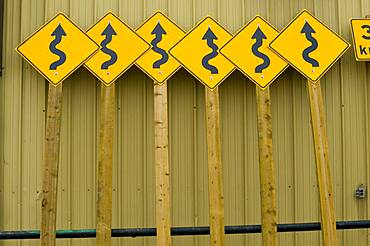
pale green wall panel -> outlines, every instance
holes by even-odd
[[[47,90],[45,80],[26,62],[19,57],[14,50],[17,45],[58,12],[63,11],[85,31],[109,10],[113,11],[134,29],[159,8],[187,32],[206,15],[212,15],[233,34],[258,13],[280,30],[303,8],[310,10],[331,28],[351,42],[349,20],[353,17],[362,17],[370,13],[370,2],[363,0],[348,1],[342,0],[315,1],[311,0],[253,1],[231,0],[208,0],[204,1],[186,0],[137,1],[49,0],[5,0],[3,75],[0,81],[0,208],[0,230],[37,229],[40,223],[43,139]],[[369,65],[355,61],[352,48],[322,79],[329,140],[329,154],[335,189],[335,206],[338,220],[369,219],[369,199],[358,200],[353,196],[357,184],[370,185],[370,106]],[[155,227],[153,81],[133,66],[117,82],[116,116],[113,193],[113,227]],[[274,152],[276,168],[278,223],[310,222],[320,220],[320,214],[306,81],[298,72],[289,67],[271,86]],[[63,109],[60,172],[58,195],[58,229],[95,228],[96,175],[100,104],[100,82],[84,68],[81,68],[63,83]],[[173,226],[208,226],[208,193],[206,152],[204,87],[182,68],[168,81],[172,218]],[[256,116],[255,85],[236,70],[220,87],[221,131],[225,202],[225,221],[227,225],[260,223],[259,177]],[[303,233],[279,233],[279,245],[321,245],[321,232]],[[338,232],[340,245],[370,246],[369,229]],[[260,234],[226,236],[227,245],[261,245]],[[209,237],[205,236],[189,237],[173,237],[173,245],[209,245]],[[155,238],[113,239],[113,245],[155,245]],[[95,239],[58,239],[58,245],[92,245]],[[36,240],[26,241],[1,241],[0,245],[39,245]]]

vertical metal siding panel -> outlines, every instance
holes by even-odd
[[[3,75],[0,79],[0,179],[4,181],[4,168],[3,170],[4,162],[4,139],[5,129],[4,125],[5,121],[5,116],[4,112],[5,106],[4,79]],[[4,186],[3,182],[0,182],[0,207],[4,208]],[[4,209],[0,209],[0,229],[4,229],[4,216],[5,212]],[[6,25],[7,21],[5,17],[6,17],[6,11],[4,11],[4,28]],[[3,42],[3,55],[6,55],[5,42]],[[3,246],[3,242],[0,242],[0,245]],[[5,61],[5,59],[4,58],[3,61],[3,65]],[[4,33],[4,37],[5,39],[5,35]]]
[[[244,76],[239,72],[235,71],[232,75],[227,78],[220,86],[220,103],[221,125],[222,157],[224,184],[225,208],[225,225],[246,224],[245,216],[245,178],[243,170],[245,166],[244,159],[244,138],[243,134],[244,128],[244,119],[243,115],[244,109],[243,104],[245,95],[243,89],[247,82]],[[232,33],[236,33],[237,30],[241,28],[243,24],[242,15],[242,3],[238,0],[231,1],[219,1],[219,15],[218,19],[220,23]],[[246,245],[246,235],[228,235],[225,242],[229,245]]]
[[[144,183],[146,183],[144,173],[146,166],[144,161],[147,154],[147,147],[146,143],[152,139],[152,136],[148,136],[145,131],[147,127],[153,125],[153,118],[148,118],[147,112],[154,109],[146,107],[149,100],[153,101],[153,91],[147,84],[151,82],[147,81],[145,76],[137,67],[133,67],[117,81],[118,85],[117,94],[120,106],[119,116],[120,120],[121,135],[118,144],[118,152],[122,154],[121,159],[117,164],[121,170],[119,175],[120,183],[118,195],[119,199],[119,205],[117,209],[119,210],[121,222],[120,226],[127,227],[143,227],[147,222],[145,221],[144,214],[146,204],[151,203],[146,198]],[[119,16],[129,25],[134,29],[144,20],[143,2],[139,1],[125,1],[125,4],[119,2]],[[133,240],[129,239],[120,240],[121,245],[142,245],[146,242],[144,238],[138,238]],[[154,172],[152,177],[154,178]]]
[[[295,199],[296,195],[295,190],[295,170],[294,147],[294,141],[293,94],[292,70],[288,68],[271,86],[271,96],[273,127],[274,156],[276,168],[278,223],[294,223],[296,218]],[[269,1],[267,13],[268,13],[267,20],[279,30],[286,26],[291,17],[289,1],[278,2]],[[291,234],[278,234],[279,245],[295,245],[295,233]]]
[[[310,121],[310,113],[306,85],[306,81],[307,79],[292,69],[292,80],[293,106],[294,152],[295,184],[295,208],[296,222],[317,221],[319,220],[319,208],[318,191],[315,160],[314,156],[312,131]],[[295,244],[300,245],[320,245],[321,239],[320,241],[321,234],[318,232],[313,232],[311,233],[296,233]],[[289,19],[287,23],[295,16],[299,13],[301,9],[305,8],[314,13],[314,2],[311,0],[305,1],[290,1],[290,6]]]
[[[24,62],[22,73],[22,122],[22,153],[21,166],[22,170],[21,201],[22,208],[21,213],[22,222],[20,228],[25,229],[35,228],[40,224],[41,186],[42,179],[41,175],[43,143],[43,139],[45,116],[45,80],[26,62]],[[44,1],[39,1],[33,4],[23,1],[21,8],[21,40],[23,40],[33,33],[40,26],[44,23]],[[37,241],[29,241],[27,242],[22,242],[22,245],[37,245]]]
[[[249,155],[250,151],[256,150],[257,132],[256,128],[246,127],[246,119],[256,126],[255,88],[254,84],[238,71],[235,71],[229,78],[222,83],[220,91],[221,103],[222,149],[222,154],[224,170],[225,216],[225,224],[250,224],[259,223],[260,214],[259,209],[259,191],[258,158],[257,154]],[[225,2],[227,1],[220,1],[220,14],[219,21],[234,34],[253,16],[260,4],[263,6],[265,2],[245,4],[239,1]],[[233,245],[258,244],[261,235],[229,235],[227,238],[227,243]],[[250,131],[256,137],[251,139],[246,137],[246,133]],[[245,185],[247,182],[254,185]],[[247,99],[249,105],[245,104]],[[247,109],[248,105],[252,107]]]
[[[221,134],[222,144],[222,156],[224,183],[225,209],[225,225],[249,224],[251,222],[246,220],[246,212],[245,195],[250,196],[246,193],[245,180],[245,174],[243,171],[246,165],[252,165],[255,163],[244,163],[244,119],[243,115],[244,109],[244,87],[247,82],[243,75],[239,72],[234,72],[230,77],[223,82],[220,88]],[[226,239],[227,245],[245,245],[247,236],[243,235],[227,235]],[[258,176],[258,173],[254,175]]]
[[[169,103],[170,125],[170,149],[172,193],[172,202],[173,226],[194,226],[208,225],[208,196],[206,156],[205,147],[205,137],[204,90],[197,80],[182,68],[169,80]],[[195,1],[180,1],[170,1],[168,15],[180,26],[186,31],[192,28],[195,23],[194,12]],[[210,243],[208,237],[188,237],[186,238],[173,238],[174,245],[205,245]]]
[[[118,200],[116,212],[120,215],[120,223],[115,225],[122,227],[143,227],[145,223],[144,218],[144,207],[147,203],[154,202],[146,199],[144,192],[144,177],[145,159],[144,157],[146,149],[144,135],[145,124],[150,124],[154,119],[147,119],[147,123],[143,120],[146,113],[146,100],[152,99],[147,92],[146,80],[144,76],[138,68],[133,67],[116,82],[121,83],[119,88],[121,94],[118,100],[120,100],[120,107],[119,116],[121,120],[119,127],[121,131],[118,142],[118,152],[122,154],[119,161],[115,163],[119,171],[116,176],[119,184],[117,187],[117,196]],[[123,245],[141,245],[145,242],[143,238],[138,238],[133,240],[129,239],[120,240]]]
[[[367,201],[367,211],[366,218],[369,219],[370,217],[370,201],[369,197],[370,179],[370,104],[369,106],[370,100],[370,65],[368,61],[365,66],[366,66],[366,72],[365,70],[366,75],[365,88],[365,107],[366,113],[365,111],[366,129],[366,145],[365,149],[366,155],[366,164],[365,166],[366,170],[364,170],[367,176],[367,183],[365,184],[367,188],[368,192]],[[370,2],[365,0],[361,0],[361,17],[363,17],[367,15],[370,15]],[[367,245],[365,242],[364,245],[370,246],[370,229],[368,229],[367,232],[368,236],[366,241],[367,241]]]
[[[197,81],[188,73],[184,69],[180,69],[169,82],[169,91],[170,135],[170,150],[171,170],[172,176],[171,180],[172,184],[172,204],[173,226],[188,226],[203,225],[207,224],[206,220],[208,213],[203,206],[208,193],[205,193],[207,189],[202,181],[206,179],[203,163],[197,161],[197,154],[202,153],[203,147],[199,148],[197,123],[198,103],[193,101],[196,95]],[[168,14],[186,31],[193,26],[192,18],[193,14],[193,6],[191,1],[177,1],[170,4]],[[202,243],[208,240],[201,237],[187,237],[185,238],[173,238],[172,240],[174,245],[203,245]]]
[[[289,68],[271,85],[271,97],[272,113],[273,131],[274,157],[276,169],[277,197],[277,207],[278,223],[294,223],[296,219],[295,199],[296,195],[295,188],[295,169],[294,146],[293,90],[293,84],[292,82],[293,70]],[[281,2],[269,1],[267,13],[268,13],[267,20],[279,30],[286,26],[291,17],[290,8],[290,3],[286,1]],[[278,234],[278,245],[295,245],[295,233],[290,234]]]
[[[70,211],[63,211],[63,217],[70,218],[70,227],[74,229],[81,228],[95,228],[95,173],[97,160],[96,155],[97,145],[95,135],[97,131],[96,118],[97,120],[96,107],[97,89],[96,85],[98,84],[96,80],[85,68],[81,67],[70,78],[68,87],[69,93],[68,103],[69,107],[70,124],[69,125],[70,145],[64,147],[71,153],[69,169],[70,169],[68,180],[70,184],[70,192],[69,197]],[[70,17],[78,26],[85,30],[94,23],[93,13],[94,7],[91,1],[83,0],[85,1],[70,1]],[[74,245],[90,245],[95,242],[92,238],[81,242],[72,241]],[[63,188],[60,192],[66,192]]]
[[[192,84],[184,78],[191,76],[181,69],[169,82],[169,92],[170,132],[170,137],[171,183],[172,191],[171,196],[172,208],[173,226],[194,226],[196,213],[195,205],[195,188],[196,182],[194,161],[194,151],[193,146],[194,138],[193,133],[194,129],[193,122],[193,100],[194,92]],[[187,237],[185,238],[173,238],[172,240],[174,245],[195,245],[195,237]]]
[[[246,193],[245,191],[246,209],[245,207],[246,215],[246,224],[261,224],[261,212],[260,191],[259,167],[258,142],[256,104],[256,93],[255,84],[248,79],[246,79],[243,89],[244,97],[244,127],[245,165],[244,171],[245,175],[245,185]],[[243,25],[253,18],[258,13],[265,17],[266,11],[267,1],[245,1],[243,12]],[[260,234],[247,236],[247,244],[255,245],[259,245],[262,243]]]
[[[144,74],[141,70],[137,69],[137,72],[142,74],[141,80],[142,79],[145,87],[143,91],[144,109],[143,115],[144,115],[143,129],[145,130],[143,141],[145,146],[144,153],[145,156],[143,170],[144,168],[143,183],[144,192],[143,195],[144,202],[143,213],[143,226],[150,227],[155,227],[156,224],[155,219],[155,204],[156,200],[155,181],[155,173],[154,150],[154,84],[152,80]],[[159,2],[150,2],[142,1],[140,6],[142,11],[142,15],[137,18],[137,23],[134,24],[136,29],[144,20],[154,13],[156,6],[159,7],[166,12],[166,8],[167,2],[163,1]],[[154,237],[149,238],[145,238],[144,245],[155,245],[156,241]]]
[[[357,185],[366,182],[366,148],[366,140],[364,132],[366,128],[365,115],[366,72],[366,67],[364,63],[356,62],[352,53],[348,52],[341,61],[342,81],[342,105],[343,127],[343,155],[344,153],[343,167],[345,171],[343,196],[344,198],[344,219],[366,219],[368,208],[365,201],[356,199],[353,194]],[[361,2],[362,1],[358,0],[349,2],[345,1],[340,1],[339,10],[339,16],[340,32],[342,36],[348,40],[351,40],[350,27],[348,23],[349,19],[353,17],[363,17]],[[366,238],[367,230],[345,231],[344,241],[344,245],[366,245],[364,238]]]
[[[280,30],[303,8],[307,8],[349,41],[349,19],[370,14],[370,4],[363,0],[350,1],[332,0],[324,2],[284,0],[277,3],[273,1],[218,1],[213,0],[205,1],[167,1],[159,2],[137,1],[39,1],[33,3],[17,1],[6,1],[4,48],[4,74],[1,81],[0,94],[6,96],[0,99],[0,156],[2,164],[0,176],[3,180],[0,187],[2,214],[0,221],[1,229],[37,229],[40,221],[40,198],[37,194],[41,184],[42,149],[44,132],[46,84],[43,78],[14,52],[14,47],[57,12],[64,11],[83,28],[90,26],[108,10],[112,10],[134,28],[159,7],[187,31],[207,14],[211,14],[234,33],[256,14],[261,14]],[[323,79],[331,164],[334,177],[337,219],[369,219],[369,199],[358,201],[352,195],[358,183],[370,184],[368,147],[370,134],[368,95],[370,91],[368,65],[354,61],[353,51],[349,51],[341,61],[331,69]],[[113,227],[151,227],[155,226],[154,215],[153,109],[153,82],[134,66],[117,83],[117,107],[113,194]],[[279,223],[316,221],[320,219],[315,165],[305,78],[290,68],[271,86],[277,185],[278,191],[277,198]],[[97,156],[99,117],[100,83],[82,67],[64,82],[58,215],[58,229],[95,228],[95,181]],[[205,132],[204,87],[182,68],[169,81],[170,144],[173,226],[208,225],[208,194]],[[251,224],[260,223],[255,86],[240,73],[235,71],[221,86],[222,144],[225,188],[225,224]],[[284,245],[322,245],[320,232],[305,233],[279,234],[279,244]],[[340,245],[370,245],[368,230],[339,232]],[[228,243],[234,245],[260,245],[260,235],[227,236]],[[173,243],[177,245],[209,245],[209,237],[173,237]],[[154,238],[113,239],[115,245],[154,245]],[[58,245],[91,245],[94,239],[80,240],[58,240]],[[6,241],[0,245],[36,245],[38,241]]]
[[[198,214],[198,196],[201,191],[203,195],[205,190],[199,191],[198,189],[197,170],[199,163],[194,162],[197,142],[194,147],[195,137],[194,132],[195,128],[194,123],[194,106],[193,102],[194,98],[194,79],[186,71],[181,69],[169,81],[169,113],[170,145],[171,187],[172,186],[171,200],[172,212],[172,220],[173,226],[193,226],[198,225],[199,221]],[[192,17],[192,11],[181,13],[182,9],[190,10],[189,6],[190,0],[186,3],[179,3],[182,1],[173,3],[168,2],[168,14],[170,17],[174,16],[174,20],[182,27],[185,27],[176,21],[186,21],[185,17]],[[195,237],[187,237],[183,238],[172,238],[173,245],[198,245],[199,238]]]
[[[331,171],[333,179],[335,202],[336,216],[338,220],[343,220],[343,164],[342,151],[343,141],[341,131],[342,133],[341,102],[341,88],[340,65],[340,60],[330,69],[322,79],[323,91],[325,107],[326,111],[327,127],[329,146],[329,159],[331,166]],[[315,6],[315,14],[325,23],[331,28],[338,33],[339,32],[338,1],[336,0],[330,0],[332,1],[318,2]],[[343,241],[344,232],[340,230],[338,233],[338,240],[339,242]],[[330,9],[335,10],[329,12],[324,9]]]
[[[143,80],[145,83],[145,88],[143,96],[145,101],[144,122],[143,128],[145,129],[144,144],[146,144],[144,166],[144,177],[143,175],[144,183],[144,208],[143,210],[144,226],[149,227],[155,227],[156,224],[155,219],[155,204],[156,200],[155,181],[155,172],[154,149],[154,82],[140,70],[138,69],[143,75]],[[137,24],[135,24],[136,28],[140,25],[158,9],[162,10],[164,13],[168,13],[168,0],[163,0],[157,2],[143,1],[141,6],[142,12],[141,21],[139,18]],[[155,245],[156,240],[153,236],[152,238],[146,238],[144,242],[147,245]],[[173,212],[171,206],[171,214]]]
[[[366,102],[365,106],[366,110],[366,143],[366,159],[367,157],[366,166],[367,182],[366,186],[368,191],[367,206],[367,219],[369,219],[370,217],[370,201],[369,197],[370,179],[370,104],[369,106],[370,100],[370,65],[367,61],[366,68]],[[362,7],[362,15],[367,16],[365,15],[370,15],[370,2],[368,1],[363,0],[361,3]],[[370,229],[368,229],[367,245],[370,246]]]
[[[20,185],[21,179],[21,168],[20,164],[21,160],[21,111],[22,79],[22,59],[14,52],[14,48],[18,45],[20,41],[21,25],[20,21],[21,15],[21,1],[6,1],[5,6],[6,12],[5,19],[6,17],[4,32],[4,46],[6,50],[3,78],[4,88],[4,113],[4,156],[2,162],[3,174],[2,185],[4,202],[2,207],[4,211],[2,220],[3,224],[2,229],[8,230],[15,229],[21,229],[21,189]],[[10,242],[3,245],[20,245],[20,242]]]

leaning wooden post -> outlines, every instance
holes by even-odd
[[[41,227],[41,245],[46,246],[54,246],[56,237],[55,233],[56,227],[57,200],[58,176],[59,153],[61,125],[62,95],[62,82],[96,52],[99,47],[96,43],[87,37],[84,32],[67,17],[63,13],[59,13],[29,37],[21,44],[15,50],[30,63],[43,76],[50,82],[49,86],[47,104],[46,123],[44,149],[44,166],[42,190]],[[79,45],[76,46],[77,41]]]
[[[311,114],[312,129],[313,133],[316,162],[317,176],[319,188],[319,192],[321,211],[321,217],[323,240],[325,246],[336,246],[338,245],[336,229],[336,219],[334,205],[334,196],[331,173],[330,172],[330,166],[328,156],[328,144],[326,128],[325,115],[320,81],[313,83],[307,79],[307,85],[308,89]]]
[[[96,241],[96,245],[101,246],[107,246],[111,245],[111,235],[112,213],[112,174],[113,152],[114,129],[115,115],[115,84],[113,83],[109,86],[101,85],[101,102],[100,125],[100,139],[99,152],[98,175],[97,209],[97,222]]]
[[[275,170],[273,157],[272,134],[272,121],[270,97],[270,92],[269,87],[262,89],[256,85],[257,112],[258,126],[259,165],[260,185],[261,207],[262,233],[263,246],[277,246],[277,213],[275,197],[276,190],[275,185]]]
[[[221,157],[221,145],[220,122],[219,99],[219,95],[218,88],[211,90],[205,87],[206,113],[207,148],[208,170],[209,197],[210,215],[210,227],[211,241],[210,245],[216,246],[220,246],[224,245],[224,206],[223,183],[223,179]]]
[[[101,246],[111,246],[112,205],[112,177],[113,155],[114,130],[115,120],[115,86],[114,82],[128,69],[132,66],[139,57],[149,49],[149,44],[143,40],[126,24],[111,12],[108,12],[87,31],[87,35],[96,42],[100,44],[100,50],[90,59],[85,63],[85,67],[97,77],[102,82],[101,89],[100,136],[99,149],[97,202],[96,245]]]
[[[43,197],[42,201],[41,226],[41,245],[46,246],[54,246],[56,237],[56,224],[57,202],[58,176],[59,155],[60,137],[61,122],[62,102],[62,84],[55,86],[49,84],[47,104],[46,127],[44,149],[44,165],[42,193]]]
[[[169,144],[168,135],[168,114],[167,91],[167,82],[164,82],[162,85],[154,84],[154,110],[155,132],[155,163],[156,185],[156,211],[157,245],[169,246],[171,243],[170,233],[171,225],[170,200],[170,174],[169,161],[168,142]]]

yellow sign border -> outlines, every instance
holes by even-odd
[[[190,70],[180,61],[174,56],[171,54],[171,50],[179,43],[184,39],[191,33],[199,26],[205,21],[208,19],[210,19],[219,25],[222,29],[228,33],[233,37],[233,35],[224,27],[217,21],[214,19],[209,15],[207,15],[200,21],[180,40],[170,49],[168,53],[175,59],[192,75],[200,82],[205,86],[211,90],[215,90],[221,83],[235,71],[236,67],[234,66],[233,65],[233,69],[226,75],[212,88],[210,87],[205,83],[197,76]],[[220,54],[228,60],[224,55],[219,52]],[[220,51],[220,49],[217,50]]]
[[[94,27],[108,15],[111,14],[120,22],[129,29],[137,36],[142,40],[148,45],[148,48],[139,56],[129,65],[128,65],[126,69],[122,70],[112,81],[108,84],[98,75],[93,71],[85,64],[84,65],[85,68],[92,73],[95,77],[99,79],[101,83],[108,87],[114,83],[115,83],[117,79],[122,76],[125,72],[133,66],[138,59],[150,49],[151,45],[147,42],[140,36],[136,33],[136,31],[127,24],[113,12],[111,11],[109,11],[102,17],[94,24],[86,30],[86,34],[87,36],[87,32]],[[101,48],[101,47],[99,44],[99,47],[98,52]]]
[[[354,34],[354,31],[352,21],[355,20],[366,20],[370,21],[370,19],[364,18],[353,18],[350,20],[351,30],[351,34],[353,42],[353,46],[354,46],[353,48],[356,61],[370,61],[370,58],[359,58],[358,56],[356,41]]]
[[[180,66],[176,69],[168,76],[162,81],[158,81],[143,69],[140,65],[136,63],[135,65],[143,72],[154,81],[155,84],[161,85],[163,84],[171,78],[183,65],[180,62]],[[144,25],[154,16],[159,13],[161,14],[168,20],[177,27],[184,33],[184,37],[187,35],[185,31],[178,25],[173,21],[166,15],[162,12],[162,11],[158,10],[146,19],[144,23],[143,23],[137,28],[134,30],[136,31],[142,27]],[[172,46],[171,49],[175,46],[178,42]],[[152,46],[150,43],[150,47],[148,50],[152,48]],[[174,58],[176,61],[178,60]],[[173,57],[172,54],[171,57]],[[169,54],[169,51],[168,52]]]
[[[284,28],[275,39],[270,42],[269,47],[271,50],[284,60],[291,66],[295,68],[298,71],[305,77],[312,82],[315,83],[321,79],[326,73],[340,58],[350,47],[351,46],[348,41],[347,41],[336,33],[324,23],[317,18],[306,9],[304,9],[292,20],[291,20],[289,24],[285,27]],[[276,50],[271,47],[271,45],[289,26],[299,17],[305,12],[307,13],[313,18],[325,27],[336,36],[347,44],[347,46],[332,62],[320,75],[317,79],[313,81],[304,74],[301,70],[279,54]]]
[[[62,12],[58,12],[54,17],[44,24],[34,32],[25,40],[19,45],[15,49],[18,54],[22,56],[25,60],[27,60],[30,65],[35,69],[51,84],[55,87],[59,85],[65,80],[75,71],[80,67],[97,52],[100,50],[100,45],[98,44],[87,35],[85,31],[84,31],[68,17]],[[97,49],[89,56],[78,65],[66,75],[56,84],[53,82],[38,68],[25,56],[23,55],[19,49],[19,48],[36,34],[39,32],[46,26],[60,15],[64,17],[69,21],[77,28],[88,38],[94,43],[97,45]]]
[[[249,21],[234,35],[233,36],[225,45],[220,48],[220,53],[224,55],[225,59],[226,58],[243,74],[252,82],[261,88],[264,89],[268,88],[272,83],[272,82],[276,80],[276,78],[280,76],[289,66],[289,64],[285,64],[287,65],[272,79],[271,80],[267,85],[263,87],[258,84],[255,80],[246,73],[230,59],[225,55],[223,53],[222,51],[225,46],[235,38],[233,37],[235,37],[246,28],[247,28],[249,24],[255,20],[257,18],[259,18],[263,20],[263,22],[272,28],[279,33],[280,33],[277,28],[276,28],[261,16],[260,15],[256,15],[254,18]],[[274,54],[276,54],[275,51]]]

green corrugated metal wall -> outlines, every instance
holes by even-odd
[[[15,53],[14,49],[17,45],[58,12],[63,11],[85,30],[111,9],[133,28],[137,27],[156,10],[160,9],[187,31],[204,16],[210,14],[233,33],[256,14],[260,14],[281,30],[301,9],[306,8],[351,42],[349,20],[353,17],[363,17],[370,12],[370,2],[366,0],[279,0],[200,0],[111,0],[5,0],[4,35],[4,72],[0,82],[0,230],[37,229],[40,224],[41,173],[47,85],[44,79]],[[356,62],[351,49],[327,74],[322,80],[327,118],[331,165],[335,184],[335,205],[338,220],[370,219],[369,199],[358,200],[353,196],[357,184],[370,184],[370,99],[370,67],[363,62]],[[113,227],[154,227],[155,202],[153,150],[153,82],[134,66],[117,81],[117,111],[113,195]],[[272,98],[274,150],[276,165],[278,217],[279,223],[309,222],[319,220],[319,206],[307,93],[304,78],[290,67],[271,87]],[[95,189],[98,139],[100,82],[82,67],[63,83],[63,112],[59,192],[58,229],[93,228],[95,223]],[[208,225],[208,218],[204,91],[203,86],[181,68],[169,81],[170,154],[172,191],[173,226]],[[225,217],[227,225],[260,223],[260,210],[255,93],[255,86],[239,72],[235,72],[220,86],[222,135],[222,156],[224,169]],[[279,234],[279,245],[320,245],[321,237],[319,232]],[[370,246],[369,230],[339,231],[340,245]],[[260,245],[260,235],[227,235],[227,245]],[[208,245],[208,236],[173,238],[173,245]],[[113,239],[115,245],[154,245],[154,238]],[[58,240],[58,245],[93,245],[93,239]],[[7,241],[0,245],[38,245],[37,241]]]

